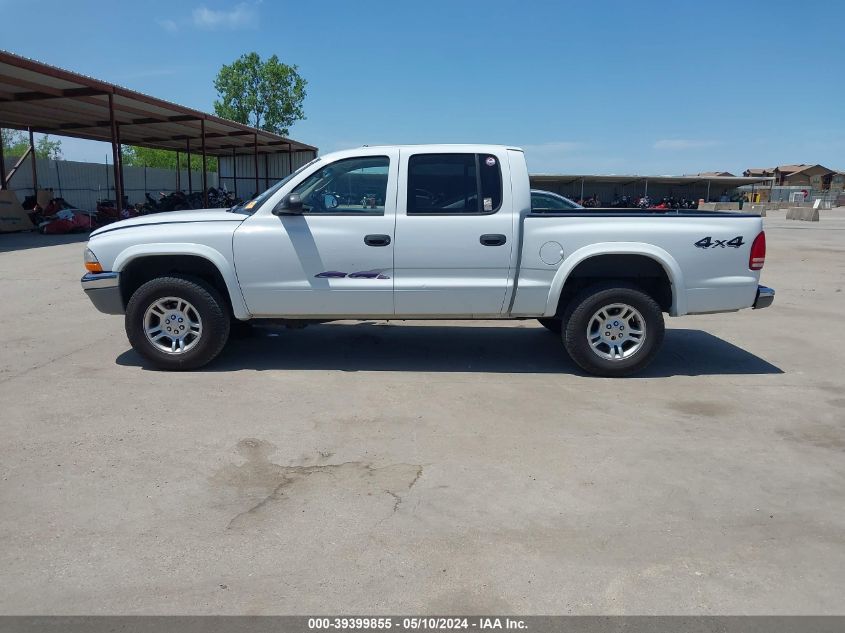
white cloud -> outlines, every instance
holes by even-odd
[[[527,162],[531,172],[558,172],[573,168],[582,158],[587,145],[573,141],[553,141],[548,143],[517,145],[524,150]]]
[[[586,146],[583,143],[571,141],[555,141],[546,143],[523,145],[521,147],[526,153],[530,152],[540,154],[553,154],[557,155],[570,153],[576,150],[582,149]]]
[[[678,139],[663,139],[655,142],[653,148],[657,150],[678,150],[697,149],[716,146],[720,144],[720,141],[710,140]]]
[[[239,3],[229,10],[213,10],[203,5],[193,10],[192,21],[195,27],[208,30],[225,29],[232,30],[258,27],[258,13],[255,4]]]
[[[551,141],[546,143],[534,144],[515,144],[524,150],[530,173],[537,174],[544,173],[567,174],[590,173],[609,173],[624,169],[625,161],[621,159],[616,148],[604,148],[591,143],[575,141]]]
[[[178,32],[178,25],[174,20],[170,19],[159,19],[157,21],[160,27],[166,31],[173,33]]]

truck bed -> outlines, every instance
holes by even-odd
[[[662,216],[669,217],[702,217],[706,216],[729,217],[760,217],[755,214],[745,214],[733,211],[675,210],[626,208],[604,208],[597,207],[580,209],[573,211],[533,212],[527,217],[591,217],[595,215],[618,217],[658,217]]]
[[[673,289],[672,315],[729,311],[752,306],[756,296],[760,273],[749,269],[750,246],[763,228],[760,216],[732,212],[627,210],[594,208],[570,212],[530,213],[523,219],[523,237],[517,287],[511,311],[513,315],[536,313],[538,305],[547,300],[550,286],[553,297],[559,283],[582,262],[591,257],[613,255],[642,255],[657,261],[664,269]]]

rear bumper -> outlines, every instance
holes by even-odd
[[[756,297],[753,305],[753,309],[760,309],[768,307],[773,303],[775,295],[775,290],[765,286],[758,286]]]
[[[102,273],[86,273],[81,280],[82,288],[97,310],[107,314],[124,314],[124,307],[119,285],[119,273],[113,272],[104,272]]]

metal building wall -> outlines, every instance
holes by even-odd
[[[708,186],[706,180],[693,183],[666,183],[657,179],[649,180],[648,184],[642,179],[622,184],[609,182],[592,180],[588,176],[583,183],[583,198],[598,197],[602,206],[609,206],[616,200],[624,196],[636,199],[647,193],[653,203],[658,203],[663,197],[685,198],[695,201],[708,198]],[[531,181],[532,189],[551,191],[577,201],[581,198],[582,184],[580,179],[572,182],[552,183],[545,181]],[[718,201],[723,194],[734,195],[738,188],[713,185],[709,189],[709,201]]]
[[[37,180],[39,189],[53,189],[55,197],[62,197],[70,204],[80,209],[95,210],[98,199],[115,199],[112,165],[60,160],[37,159]],[[145,191],[156,197],[161,191],[170,192],[177,189],[177,175],[175,170],[138,167],[124,167],[124,195],[128,196],[130,204],[145,202]],[[34,194],[30,162],[28,158],[9,183],[9,189],[16,192],[21,202],[27,195]],[[192,191],[202,191],[202,171],[192,171]],[[188,192],[188,179],[187,170],[183,169],[180,176],[181,190]],[[217,187],[217,173],[209,172],[207,176],[208,187]],[[5,168],[7,173],[17,160],[17,157],[5,157]]]
[[[224,187],[228,190],[236,193],[239,198],[248,199],[257,193],[262,192],[278,181],[312,160],[317,156],[315,151],[297,151],[292,153],[258,154],[258,192],[255,191],[255,157],[251,154],[245,154],[234,156],[222,156],[218,157],[220,187]],[[233,176],[237,174],[237,183]]]

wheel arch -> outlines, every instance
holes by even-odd
[[[118,255],[114,262],[112,269],[121,274],[121,289],[125,306],[131,294],[142,283],[162,274],[181,273],[200,277],[215,287],[228,302],[235,319],[248,319],[250,315],[242,295],[234,269],[224,255],[210,247],[198,244],[146,244],[127,248]]]
[[[600,260],[602,267],[619,268],[620,273],[611,275],[599,275],[599,278],[612,279],[638,279],[636,274],[625,275],[623,267],[627,267],[629,271],[638,269],[630,266],[631,262],[640,261],[647,267],[646,261],[659,266],[668,284],[669,301],[659,301],[670,315],[677,316],[686,313],[687,300],[683,278],[683,272],[674,257],[662,248],[650,244],[640,243],[610,242],[589,245],[575,251],[566,259],[556,273],[551,285],[544,316],[556,316],[565,292],[585,269],[596,265]]]

